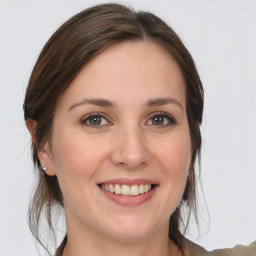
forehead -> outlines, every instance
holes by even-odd
[[[168,96],[175,96],[180,102],[185,104],[185,88],[182,74],[178,65],[167,50],[157,44],[150,41],[137,41],[135,42],[126,42],[115,44],[101,52],[88,63],[83,68],[71,83],[60,99],[60,104],[69,104],[73,101],[88,97],[107,98],[111,100],[116,101],[125,99],[127,101],[143,100],[148,98]]]

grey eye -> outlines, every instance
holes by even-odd
[[[154,116],[152,119],[152,124],[155,125],[163,125],[165,120],[164,121],[164,117],[162,116]]]
[[[88,118],[88,123],[91,125],[101,125],[102,119],[101,117],[90,117],[92,118]]]
[[[147,124],[157,126],[166,126],[170,125],[175,124],[175,119],[170,116],[166,114],[157,114],[153,116],[152,116],[147,123]]]
[[[101,126],[109,124],[108,120],[104,117],[100,115],[92,115],[88,117],[83,120],[82,123],[83,123],[89,126]]]

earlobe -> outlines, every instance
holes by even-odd
[[[31,119],[27,119],[26,122],[27,129],[28,129],[32,138],[34,144],[35,144],[37,151],[38,157],[40,161],[42,168],[42,170],[46,172],[47,175],[52,176],[56,175],[56,173],[53,167],[52,157],[51,154],[49,144],[48,142],[44,143],[44,145],[39,147],[39,144],[36,135],[37,126],[37,122],[35,120]]]
[[[55,176],[56,174],[53,163],[52,155],[51,152],[49,142],[47,142],[49,141],[45,142],[43,146],[38,149],[38,155],[43,171],[49,176]]]

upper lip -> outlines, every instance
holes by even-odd
[[[139,184],[148,185],[155,185],[159,184],[155,181],[147,179],[142,178],[140,179],[135,179],[119,178],[115,178],[117,179],[112,179],[103,181],[97,184],[109,184],[128,185],[141,185]]]

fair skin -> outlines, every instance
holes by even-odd
[[[191,143],[186,111],[185,87],[182,75],[178,66],[167,51],[156,44],[148,41],[141,42],[126,42],[111,46],[98,55],[83,68],[60,98],[58,102],[54,119],[51,140],[40,149],[39,156],[42,165],[48,164],[47,175],[56,175],[63,193],[68,239],[63,256],[102,255],[169,256],[181,255],[177,247],[168,237],[169,219],[179,203],[183,194],[191,160]],[[112,184],[115,192],[107,191]],[[31,131],[33,125],[28,125]],[[148,193],[148,184],[151,189]],[[141,186],[142,191],[138,192]]]

